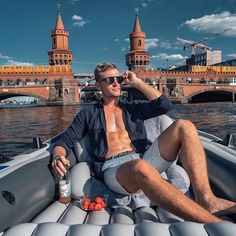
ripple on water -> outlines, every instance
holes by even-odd
[[[72,122],[74,117],[81,108],[78,106],[52,106],[48,107],[12,108],[10,109],[6,108],[0,109],[0,119],[1,123],[0,130],[0,152],[10,157],[23,152],[30,148],[31,148],[33,138],[38,136],[44,141],[52,137],[61,132]],[[233,133],[236,137],[236,103],[204,103],[200,104],[175,104],[173,110],[168,113],[173,119],[185,118],[191,120],[195,124],[198,129],[211,133],[222,138],[223,138],[226,133]]]

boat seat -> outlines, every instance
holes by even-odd
[[[189,178],[185,170],[175,162],[165,171],[161,174],[163,178],[167,179],[175,186],[184,193],[189,194],[189,190],[190,182]],[[146,119],[144,123],[147,135],[147,139],[152,142],[167,128],[172,124],[173,120],[166,115],[162,115],[157,117],[155,117],[147,120]],[[93,161],[92,156],[92,152],[89,137],[85,136],[84,138],[74,144],[74,150],[77,157],[79,163],[86,163],[89,167],[91,171],[92,168],[92,163]],[[104,185],[97,181],[93,179],[91,180],[97,182],[92,187],[95,192],[99,191],[99,188],[105,190],[104,189]],[[83,190],[86,195],[90,190],[87,185],[83,186]],[[109,194],[110,193],[107,189],[105,192]],[[84,178],[82,177],[78,177],[77,179]],[[99,187],[95,187],[99,184]],[[90,174],[93,175],[93,173]]]
[[[174,162],[166,172],[162,173],[162,177],[169,180],[169,181],[184,193],[188,192],[190,184],[190,182],[187,174],[185,170],[175,162]],[[154,141],[161,133],[162,132],[172,124],[173,120],[166,115],[162,115],[157,117],[155,117],[147,120],[146,119],[144,123],[147,135],[147,139],[151,142],[155,142]],[[89,136],[85,136],[84,138],[74,144],[74,151],[79,163],[84,162],[86,162],[90,168],[91,170],[92,168],[92,152],[90,144]],[[97,191],[96,188],[95,191]]]
[[[94,178],[91,168],[91,154],[89,151],[89,139],[86,137],[75,145],[75,150],[79,163],[73,166],[70,171],[72,179],[72,202],[68,204],[63,204],[58,201],[55,201],[34,218],[30,223],[22,223],[12,227],[2,234],[5,236],[31,235],[38,236],[48,235],[67,236],[79,235],[96,236],[100,235],[107,236],[118,236],[116,235],[137,236],[145,235],[180,236],[233,236],[236,231],[236,224],[232,224],[227,222],[221,223],[213,223],[203,224],[190,222],[186,222],[182,219],[160,208],[149,201],[143,202],[139,206],[138,195],[134,194],[130,196],[118,195],[110,191],[101,180]],[[162,175],[185,194],[189,195],[189,180],[187,175],[182,167],[175,163]],[[109,194],[108,207],[100,211],[94,211],[88,212],[81,209],[80,200],[84,195],[89,196],[95,193],[99,195]],[[162,116],[158,118],[148,120],[145,124],[148,134],[149,140],[154,140],[160,133],[172,123],[172,120],[166,116]]]
[[[149,223],[128,225],[120,224],[93,225],[91,224],[87,225],[83,224],[69,225],[57,223],[44,223],[38,224],[32,223],[20,224],[11,228],[6,232],[5,231],[4,236],[32,236],[30,235],[39,236],[51,235],[64,236],[101,236],[99,235],[108,236],[116,236],[120,235],[131,236],[155,236],[153,235],[170,236],[234,236],[236,231],[236,225],[229,223],[215,223],[201,224],[190,222],[179,222],[181,223],[165,224]]]
[[[68,206],[67,206],[56,201],[50,206],[35,218],[32,222],[36,223],[51,222],[57,222],[69,224],[69,225],[74,224],[91,223],[99,225],[104,225],[110,223],[115,223],[134,224],[144,222],[158,222],[167,223],[183,221],[182,219],[159,208],[150,202],[150,201],[143,193],[139,194],[133,194],[128,196],[111,192],[102,181],[94,178],[91,168],[91,154],[88,147],[89,143],[88,137],[86,137],[78,143],[75,144],[76,148],[76,154],[80,162],[70,169],[72,180],[72,198],[75,200]],[[189,191],[190,181],[184,169],[175,163],[161,176],[167,179],[181,191],[185,194],[189,195]],[[95,194],[103,196],[108,194],[108,208],[106,211],[98,212],[92,212],[88,213],[80,209],[79,199],[84,196],[90,196]],[[173,122],[168,116],[163,115],[163,116],[153,119],[148,120],[145,124],[147,131],[149,140],[154,141],[157,136]],[[140,199],[141,196],[142,202]]]

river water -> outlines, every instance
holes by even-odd
[[[31,148],[33,138],[39,136],[43,142],[44,141],[54,136],[65,129],[72,121],[74,116],[79,112],[80,106],[47,106],[41,107],[0,108],[0,153],[10,157],[17,155]],[[186,118],[192,121],[198,129],[208,132],[217,136],[223,138],[226,133],[231,133],[236,137],[236,103],[223,102],[221,103],[210,103],[188,104],[174,104],[174,109],[168,114],[173,118]],[[85,104],[80,107],[85,107]]]

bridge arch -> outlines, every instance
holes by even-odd
[[[236,92],[232,89],[221,89],[216,88],[212,89],[204,89],[196,91],[186,96],[187,101],[191,103],[192,102],[205,102],[224,101],[235,101],[235,96]]]
[[[48,99],[38,94],[33,93],[29,92],[23,92],[9,91],[8,93],[4,93],[0,94],[0,100],[8,99],[8,98],[20,96],[33,97],[38,99],[44,102],[47,102],[48,100]]]

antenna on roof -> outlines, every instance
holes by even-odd
[[[57,11],[59,15],[61,12],[61,3],[59,3],[59,0],[55,1],[57,2]]]

